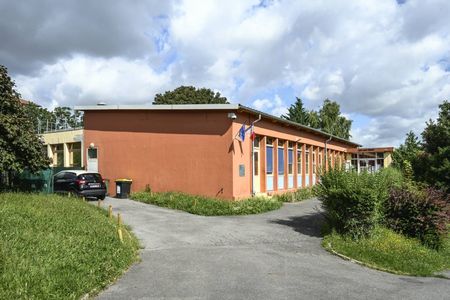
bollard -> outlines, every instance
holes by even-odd
[[[100,209],[101,206],[101,200],[98,200],[98,204],[97,204]]]
[[[119,239],[123,244],[123,237],[121,228],[118,228],[118,233]]]
[[[109,205],[108,212],[108,217],[111,218],[112,218],[112,205]]]
[[[121,215],[119,212],[117,216],[118,223],[119,229],[121,227],[122,223]]]

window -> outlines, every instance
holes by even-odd
[[[377,153],[377,158],[382,159],[384,159],[384,153]]]
[[[266,149],[266,174],[271,175],[269,174],[273,174],[273,148],[272,144],[267,144]]]
[[[81,142],[77,142],[79,143],[74,143],[68,144],[69,156],[69,163],[71,167],[81,167]]]
[[[57,167],[64,167],[64,148],[63,144],[58,144],[53,146],[53,165]]]
[[[255,148],[259,148],[260,144],[260,136],[255,136],[255,139],[253,141],[253,145]]]
[[[316,150],[315,152],[313,147],[312,154],[312,162],[313,174],[316,174],[316,169],[317,165],[316,164]]]
[[[323,151],[319,150],[318,158],[318,162],[319,168],[322,168],[322,152]]]
[[[284,141],[280,141],[279,139],[278,144],[278,173],[279,175],[283,175],[284,173]]]
[[[309,147],[305,148],[307,149],[305,152],[305,174],[308,175],[309,173],[309,159],[310,161],[309,154]]]
[[[254,164],[253,168],[254,172],[254,175],[257,176],[259,175],[259,152],[254,152],[254,158],[253,160]]]
[[[298,174],[302,174],[302,146],[300,145],[298,145],[297,152],[297,170]]]
[[[97,159],[97,149],[95,148],[89,148],[88,151],[88,158],[91,159]]]
[[[293,174],[293,149],[288,149],[288,174]]]

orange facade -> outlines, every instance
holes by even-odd
[[[325,143],[330,138],[326,134],[307,131],[282,121],[264,117],[253,126],[259,142],[252,143],[248,131],[243,143],[235,138],[243,124],[250,124],[259,117],[252,111],[237,109],[194,109],[190,110],[138,109],[97,109],[85,109],[84,149],[87,153],[89,148],[96,148],[98,171],[112,182],[119,178],[132,178],[132,191],[143,190],[147,185],[154,191],[178,191],[194,194],[231,199],[245,198],[255,194],[274,194],[314,184],[318,179],[318,174],[321,164],[324,168],[328,159],[332,164],[343,163],[344,154],[357,147],[354,143],[331,139],[327,144],[327,151],[325,155]],[[114,194],[114,184],[110,184],[109,193]],[[236,118],[230,118],[229,112],[235,113]]]

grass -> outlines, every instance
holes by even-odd
[[[431,276],[441,271],[450,269],[450,235],[446,240],[442,249],[438,251],[428,248],[415,239],[405,237],[390,230],[385,228],[377,227],[370,237],[354,240],[345,237],[334,232],[326,236],[323,241],[323,246],[328,250],[333,250],[339,253],[368,265],[368,266],[390,272],[418,276]]]
[[[313,198],[314,196],[313,188],[311,187],[308,187],[304,188],[300,188],[293,192],[288,192],[281,194],[279,194],[275,196],[279,201],[284,202],[297,202]]]
[[[137,258],[138,241],[125,228],[123,244],[118,239],[116,221],[108,218],[105,211],[78,199],[52,195],[25,194],[19,193],[1,193],[0,198],[0,299],[78,299],[87,293],[94,294],[106,286],[123,273]]]
[[[199,196],[195,196],[177,192],[154,193],[144,191],[131,194],[131,199],[141,202],[184,211],[194,214],[208,216],[235,215],[241,215],[256,214],[278,209],[282,206],[281,202],[275,199],[270,199],[261,197],[251,198],[239,201],[226,201],[218,199]]]

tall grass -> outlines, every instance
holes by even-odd
[[[70,198],[53,195],[42,195],[17,193],[2,193],[0,197],[0,299],[77,299],[90,292],[102,289],[123,272],[137,257],[138,241],[126,230],[124,234],[124,243],[120,242],[117,235],[117,226],[114,220],[107,218],[105,211],[76,198]]]
[[[157,205],[163,207],[185,211],[194,214],[208,216],[233,215],[238,215],[257,214],[277,209],[281,207],[283,204],[275,199],[271,199],[260,197],[253,198],[237,201],[227,201],[218,199],[192,195],[176,192],[152,193],[151,191],[135,192],[131,194],[131,199],[142,202]]]

